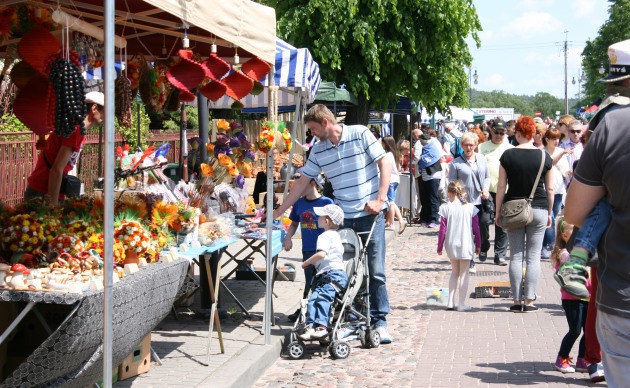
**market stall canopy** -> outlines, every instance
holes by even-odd
[[[282,89],[278,94],[278,108],[280,112],[294,111],[296,103],[296,90],[301,88],[303,99],[307,104],[313,102],[321,82],[318,63],[313,58],[309,50],[305,48],[296,48],[277,37],[276,41],[275,64],[274,84]],[[265,112],[268,105],[268,93],[264,91],[257,95],[249,95],[240,101],[245,106],[244,113],[256,113]],[[209,101],[209,109],[230,109],[234,100],[225,95],[215,102]],[[268,86],[268,80],[266,76],[262,81],[263,86]]]
[[[115,2],[117,47],[126,46],[126,51],[129,55],[142,54],[150,58],[156,58],[176,55],[182,44],[184,28],[188,27],[186,33],[190,41],[190,48],[206,57],[210,52],[210,44],[215,43],[219,46],[218,55],[222,57],[232,57],[236,53],[243,58],[257,57],[269,63],[274,63],[276,44],[276,22],[274,9],[248,0],[232,0],[228,1],[214,0],[126,0]],[[62,19],[72,20],[71,27],[83,24],[92,31],[103,34],[102,28],[104,24],[102,0],[11,0],[2,2],[0,10],[12,5],[23,4],[62,12]],[[12,39],[0,44],[0,54],[6,54],[6,49],[11,43],[15,43],[20,39]]]
[[[335,82],[330,82],[322,81],[318,91],[315,97],[315,102],[334,102],[347,103],[355,105],[358,105],[358,101],[355,95],[349,91],[345,89],[336,87]]]

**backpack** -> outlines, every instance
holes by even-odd
[[[454,159],[460,156],[464,153],[464,151],[461,145],[461,138],[459,138],[455,137],[452,145],[450,151]]]

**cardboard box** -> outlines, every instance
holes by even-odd
[[[511,298],[512,296],[511,289],[509,281],[488,281],[484,282],[478,282],[475,288],[475,298]]]
[[[150,370],[151,358],[151,353],[150,349],[151,345],[151,334],[149,334],[141,341],[137,348],[133,350],[131,354],[125,358],[119,367],[118,374],[118,380],[124,380],[147,372]]]

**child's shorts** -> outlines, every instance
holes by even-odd
[[[397,189],[399,183],[390,183],[387,194],[387,200],[390,202],[394,202],[395,200]]]

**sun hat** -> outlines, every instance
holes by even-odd
[[[611,83],[630,78],[630,39],[610,45],[608,49],[608,55],[610,64],[609,67],[609,74],[604,78],[597,81],[599,83]]]
[[[338,206],[333,204],[329,204],[322,207],[314,207],[313,210],[316,215],[321,216],[328,216],[332,221],[335,225],[339,226],[343,224],[344,218],[344,213],[342,209]]]
[[[85,101],[89,103],[93,103],[103,107],[104,105],[104,94],[101,92],[95,91],[91,91],[93,92],[88,92],[85,97]]]

